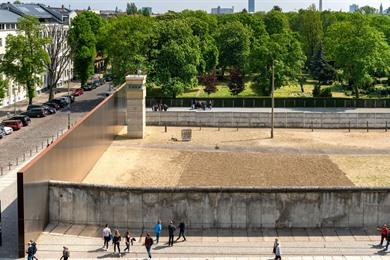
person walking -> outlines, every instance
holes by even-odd
[[[147,233],[145,239],[145,243],[144,243],[149,259],[153,258],[152,257],[151,252],[151,248],[153,244],[153,240],[150,235],[151,234]]]
[[[60,260],[64,259],[62,260],[68,260],[70,256],[70,253],[68,248],[64,246],[63,249],[63,254],[61,258],[60,259]]]
[[[386,238],[389,231],[389,229],[387,225],[388,224],[384,224],[382,227],[378,227],[377,230],[380,231],[381,235],[381,240],[379,246],[380,247],[384,246],[383,245],[383,243]]]
[[[280,241],[279,243],[278,239],[275,239],[274,245],[273,252],[275,255],[275,260],[280,260],[282,259],[281,256],[282,253],[281,252]]]
[[[118,255],[121,256],[120,249],[120,245],[121,237],[120,233],[118,229],[116,229],[114,235],[113,239],[114,249],[114,254],[116,253],[116,249],[118,249]]]
[[[185,223],[183,222],[182,221],[179,225],[179,235],[177,239],[175,240],[178,241],[182,236],[184,240],[182,241],[186,241],[185,232]]]
[[[387,251],[390,243],[390,232],[387,232],[386,240],[387,240],[385,248],[383,251]]]
[[[168,246],[173,246],[174,240],[174,233],[176,229],[177,228],[173,225],[173,221],[170,221],[170,223],[168,227],[169,237]]]
[[[125,241],[126,249],[125,247],[124,252],[130,252],[130,246],[131,240],[131,236],[129,231],[127,231],[125,235]]]
[[[31,243],[32,242],[28,242],[28,248],[26,252],[27,254],[27,260],[33,260],[34,253],[33,251],[33,247]]]
[[[108,246],[109,242],[111,239],[112,233],[111,235],[111,230],[108,226],[108,224],[106,224],[105,227],[102,232],[103,234],[104,243],[103,248],[106,252],[108,250]]]
[[[159,240],[162,228],[161,222],[162,221],[158,220],[154,227],[155,234],[156,238],[156,244],[160,243],[159,242]]]
[[[32,250],[33,256],[32,254],[32,259],[34,259],[38,260],[38,259],[35,255],[37,252],[37,246],[35,241],[30,240],[31,246],[32,246]]]

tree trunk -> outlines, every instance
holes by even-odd
[[[49,97],[48,101],[52,101],[50,100],[54,99],[54,86],[49,86]]]
[[[27,84],[27,93],[29,100],[29,105],[31,105],[33,100],[34,94],[34,88],[29,84]]]
[[[355,96],[358,100],[360,98],[359,93],[358,87],[356,83],[353,85],[353,86],[355,94]]]
[[[303,94],[304,92],[304,84],[302,82],[300,83],[301,91]]]

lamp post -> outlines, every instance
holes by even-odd
[[[71,100],[69,100],[68,107],[68,129],[70,129],[71,125]],[[68,95],[70,98],[70,79],[69,77],[68,79]],[[68,78],[69,76],[69,74],[68,72]]]
[[[274,137],[274,104],[275,106],[274,100],[275,76],[274,66],[275,64],[275,60],[273,60],[272,63],[272,82],[271,99],[271,104],[272,102],[271,109],[271,139],[275,138]]]

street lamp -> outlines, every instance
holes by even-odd
[[[273,60],[272,63],[272,84],[271,97],[271,101],[272,105],[271,106],[271,139],[275,138],[274,137],[274,108],[275,104],[274,100],[275,76],[275,69],[274,71],[275,60]]]
[[[71,125],[71,100],[69,100],[68,107],[68,129],[70,129]],[[70,83],[69,72],[68,75],[68,95],[70,98]]]

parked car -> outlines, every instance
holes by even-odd
[[[94,82],[93,80],[92,87],[94,89],[95,89],[100,86],[99,80],[95,80]]]
[[[7,135],[9,135],[13,133],[13,129],[10,127],[5,126],[1,124],[0,125],[0,129]]]
[[[25,115],[26,115],[32,118],[39,118],[44,117],[48,114],[47,110],[41,107],[39,108],[32,108],[29,110],[20,114]]]
[[[75,100],[75,96],[71,95],[67,95],[60,97],[63,98],[67,99],[68,103],[70,100],[70,103],[73,103]]]
[[[106,75],[104,78],[105,82],[111,82],[112,81],[112,77],[110,75]]]
[[[46,110],[47,114],[54,114],[56,113],[56,109],[46,105],[40,104],[32,104],[34,105],[29,105],[27,108],[27,110],[29,110],[33,108],[42,108]]]
[[[10,127],[14,130],[12,131],[16,131],[22,128],[23,126],[23,124],[21,120],[7,120],[9,119],[2,121],[2,125],[9,127]]]
[[[103,78],[102,77],[99,81],[100,85],[104,85],[105,83],[105,79]]]
[[[54,102],[50,101],[44,103],[42,104],[53,108],[57,110],[61,108],[60,105]]]
[[[0,139],[2,139],[6,134],[4,129],[0,126]]]
[[[84,90],[81,88],[77,88],[79,89],[75,89],[72,94],[74,96],[80,96],[84,94]]]
[[[62,108],[66,107],[68,106],[68,102],[67,104],[66,100],[60,99],[52,99],[51,102],[53,102],[57,104]]]
[[[29,116],[25,115],[14,115],[16,116],[12,116],[12,117],[8,119],[11,120],[20,120],[22,122],[23,126],[28,126],[31,122],[31,120]]]
[[[88,83],[84,85],[83,84],[82,89],[85,91],[90,91],[94,89],[93,86],[93,84],[92,83]]]

